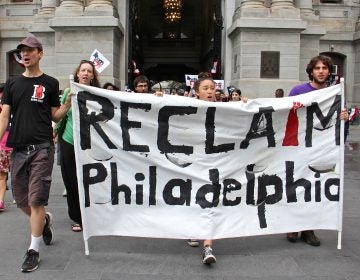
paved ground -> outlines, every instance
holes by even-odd
[[[323,245],[316,248],[301,242],[292,245],[281,235],[275,235],[221,240],[216,242],[216,255],[219,261],[214,265],[209,267],[201,264],[200,248],[191,248],[181,240],[172,240],[114,237],[96,237],[89,240],[90,256],[85,256],[82,235],[71,232],[65,200],[62,196],[63,187],[57,165],[53,175],[53,184],[49,210],[54,213],[56,237],[55,243],[51,246],[41,248],[41,265],[37,271],[27,274],[21,273],[19,268],[22,262],[22,258],[28,245],[28,229],[24,226],[27,220],[13,204],[10,192],[6,193],[7,211],[0,214],[0,280],[29,279],[44,280],[61,279],[111,280],[115,279],[144,280],[217,279],[232,280],[236,279],[297,280],[349,280],[360,279],[360,183],[359,162],[360,128],[351,126],[349,145],[346,149],[344,207],[343,249],[337,251],[337,231],[317,231]]]

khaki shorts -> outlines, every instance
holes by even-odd
[[[48,204],[49,192],[50,194],[51,177],[53,168],[54,156],[54,146],[49,146],[51,147],[40,149],[29,153],[14,150],[11,155],[11,161],[10,165],[11,179],[14,198],[17,204],[17,207],[22,208],[30,206],[44,206]]]

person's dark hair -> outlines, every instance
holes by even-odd
[[[90,81],[90,85],[96,87],[100,88],[101,87],[100,84],[98,73],[93,62],[88,60],[81,60],[79,64],[75,70],[73,74],[74,76],[74,81],[78,83],[79,81],[77,74],[83,64],[90,64],[92,67],[93,72],[94,76],[94,78]]]
[[[3,92],[5,87],[5,83],[0,83],[0,92]]]
[[[242,94],[241,90],[237,88],[236,89],[232,91],[232,93],[236,92],[237,93],[240,95]]]
[[[229,96],[226,95],[222,97],[221,102],[229,102],[230,99]]]
[[[179,88],[178,90],[177,88],[177,94],[181,96],[183,96],[185,91],[183,88]]]
[[[281,88],[277,89],[276,89],[275,93],[275,97],[278,98],[284,97],[284,90]]]
[[[211,81],[215,84],[214,80],[210,77],[204,77],[200,78],[195,82],[193,87],[195,91],[198,91],[199,89],[199,87],[201,83],[202,82],[206,80],[210,80]]]
[[[313,76],[312,74],[313,70],[318,62],[321,62],[328,67],[330,73],[328,79],[331,77],[331,73],[333,69],[333,63],[330,57],[322,55],[320,55],[312,58],[306,68],[306,71],[310,80],[313,80]]]
[[[139,83],[147,83],[148,87],[150,87],[150,83],[148,78],[144,75],[139,75],[141,76],[137,76],[134,80],[133,85],[135,89]]]
[[[233,93],[235,92],[239,94],[240,97],[242,93],[240,89],[236,88],[232,90],[229,94],[229,100],[232,100],[233,98]]]
[[[198,75],[198,79],[205,78],[212,78],[212,76],[210,72],[200,72]]]
[[[112,83],[108,82],[106,82],[103,86],[103,87],[101,88],[106,89],[110,86],[114,88],[115,87]]]

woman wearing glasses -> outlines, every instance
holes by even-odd
[[[80,206],[79,201],[78,187],[76,178],[76,168],[72,120],[72,110],[70,109],[67,114],[67,118],[64,132],[58,136],[60,144],[60,162],[63,181],[67,191],[68,215],[75,222],[71,225],[74,232],[78,232],[82,231],[82,223]],[[90,61],[82,60],[74,72],[74,81],[81,84],[97,87],[100,87],[100,83],[98,77],[94,64]],[[67,95],[70,91],[70,89],[66,89],[61,99],[61,103],[65,102]]]

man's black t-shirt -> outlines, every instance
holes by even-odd
[[[53,133],[51,119],[51,107],[57,107],[60,105],[59,100],[59,82],[54,78],[43,73],[41,76],[32,78],[21,76],[10,78],[6,83],[2,103],[11,106],[11,128],[7,143],[8,147],[21,147],[34,144],[39,144],[52,141],[53,137]]]

